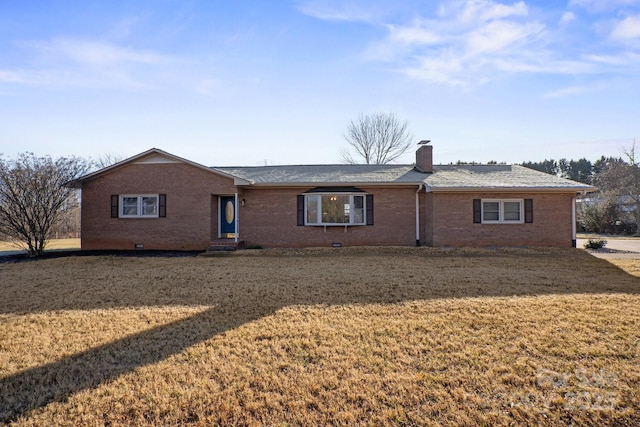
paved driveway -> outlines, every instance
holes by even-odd
[[[602,237],[608,242],[602,252],[596,251],[591,251],[589,252],[595,256],[605,258],[623,258],[640,259],[640,238],[620,238]],[[577,241],[577,248],[583,248],[588,239],[581,239],[580,237]]]

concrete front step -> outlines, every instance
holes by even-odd
[[[238,249],[242,249],[246,246],[244,241],[236,241],[232,239],[222,239],[216,240],[211,242],[207,249],[208,252],[221,251],[234,251]]]

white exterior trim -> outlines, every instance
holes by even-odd
[[[497,187],[431,187],[427,185],[425,188],[426,192],[430,192],[434,193],[438,192],[457,193],[584,193],[596,191],[596,187],[587,187],[589,188],[578,187]]]
[[[159,217],[159,210],[160,200],[159,194],[123,194],[119,195],[118,218],[134,219],[157,218]],[[123,199],[126,198],[137,198],[137,215],[124,215],[124,206]],[[142,201],[143,198],[152,198],[152,197],[156,199],[155,210],[156,211],[154,215],[142,215],[143,208]]]
[[[420,246],[420,221],[419,217],[420,211],[419,194],[423,186],[421,183],[416,191],[415,200],[415,216],[416,238],[416,246]]]
[[[576,220],[576,197],[573,197],[572,202],[572,241],[574,245],[577,239]]]
[[[238,199],[238,195],[237,191],[234,195],[234,227],[235,225],[234,236],[235,234],[234,241],[237,243],[239,239],[239,218]]]
[[[524,224],[524,199],[481,199],[481,224]],[[519,203],[519,220],[507,220],[503,217],[505,217],[504,203],[515,203]],[[499,220],[485,220],[485,213],[484,204],[487,203],[498,203],[498,209]]]

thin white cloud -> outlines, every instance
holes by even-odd
[[[21,68],[21,69],[0,70],[0,83],[16,84],[39,87],[48,88],[77,87],[75,88],[115,88],[127,90],[139,90],[151,87],[147,83],[133,78],[126,73],[110,71],[105,71],[101,73],[90,73],[85,70],[65,68],[43,69],[38,70]]]
[[[497,59],[491,64],[498,70],[509,73],[524,73],[547,74],[572,75],[591,73],[595,72],[596,68],[593,64],[586,61],[556,59],[549,56],[549,52],[541,53],[533,52],[529,54],[522,54],[519,58]]]
[[[26,78],[25,73],[18,70],[0,70],[0,82],[9,83],[18,83],[22,84],[30,82],[28,78]]]
[[[140,17],[132,16],[128,16],[115,23],[112,28],[108,31],[107,35],[108,39],[113,40],[126,39],[131,35],[135,28],[141,20]]]
[[[158,64],[166,63],[171,61],[171,57],[142,50],[137,50],[102,41],[88,40],[68,38],[56,38],[43,42],[28,42],[24,44],[30,46],[53,59],[70,59],[76,63],[95,66],[104,66],[125,63]]]
[[[531,23],[523,24],[501,20],[491,22],[469,33],[467,37],[468,53],[472,54],[491,53],[498,53],[508,51],[515,47],[521,47],[544,32],[544,25],[536,23]]]
[[[632,15],[616,23],[611,31],[610,38],[617,41],[625,41],[640,38],[640,15]]]
[[[439,7],[436,19],[423,17],[415,18],[409,25],[388,25],[389,35],[385,40],[369,49],[368,58],[399,63],[398,70],[411,77],[433,82],[461,86],[468,84],[476,84],[490,80],[497,71],[513,72],[516,68],[521,70],[527,67],[529,51],[535,46],[544,44],[546,29],[544,24],[528,16],[529,11],[524,1],[509,5],[490,0],[469,0],[448,3]],[[504,65],[510,63],[513,69]]]
[[[394,42],[402,44],[411,45],[415,44],[422,45],[431,45],[436,44],[442,41],[442,37],[437,33],[426,28],[423,28],[419,26],[412,26],[404,27],[402,26],[388,25],[390,39]]]
[[[617,8],[621,6],[630,6],[640,4],[640,0],[569,0],[569,7],[581,7],[587,10],[594,12],[601,12],[607,10],[612,10]]]
[[[574,13],[570,11],[565,11],[562,16],[560,20],[560,24],[562,25],[566,25],[570,23],[575,21],[577,19],[575,13]]]
[[[302,13],[309,16],[324,20],[337,21],[361,21],[370,22],[375,19],[374,9],[372,4],[360,3],[356,1],[321,0],[299,1],[296,8]]]
[[[415,79],[455,86],[465,86],[466,80],[459,77],[464,69],[464,64],[459,57],[448,52],[444,52],[437,57],[429,58],[422,58],[419,63],[412,67],[407,67],[401,70],[406,75]]]
[[[513,5],[507,5],[488,0],[467,0],[462,10],[458,17],[461,23],[482,23],[498,19],[502,19],[514,16],[526,16],[528,13],[528,9],[525,3],[521,1]]]
[[[585,56],[585,60],[595,64],[599,64],[607,67],[626,68],[634,69],[640,66],[640,54],[632,52],[623,52],[615,55],[599,55],[593,54]]]
[[[587,92],[594,89],[584,86],[571,86],[546,93],[543,97],[548,99],[561,98],[575,95]]]
[[[593,10],[604,7],[640,4],[640,0],[571,0],[568,9],[557,15],[540,14],[524,1],[490,0],[452,0],[442,2],[431,12],[412,16],[408,20],[389,23],[368,22],[387,29],[387,36],[371,44],[366,50],[366,59],[390,63],[394,69],[410,77],[434,83],[458,86],[471,86],[498,78],[502,75],[515,73],[575,75],[605,73],[616,71],[631,72],[633,67],[640,65],[640,61],[628,46],[640,39],[640,15],[630,15],[623,18],[611,19],[611,14],[592,23],[571,28],[582,33],[567,33],[566,25],[578,20],[577,11],[569,9],[577,7]],[[321,19],[366,20],[354,0],[343,2],[313,0],[304,4],[308,13]],[[590,43],[582,43],[581,37],[588,39]]]
[[[44,41],[24,41],[15,43],[20,47],[31,51],[29,65],[18,68],[0,70],[0,82],[45,87],[117,88],[127,90],[138,90],[151,87],[152,75],[147,73],[152,67],[157,67],[161,72],[161,67],[182,62],[178,58],[98,40],[79,39],[59,37]],[[145,71],[143,78],[141,70]]]

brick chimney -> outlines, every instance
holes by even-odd
[[[420,146],[416,152],[416,169],[421,172],[425,172],[429,173],[433,172],[433,154],[432,156],[433,147],[429,144],[431,140],[423,140],[419,142],[419,147]]]

